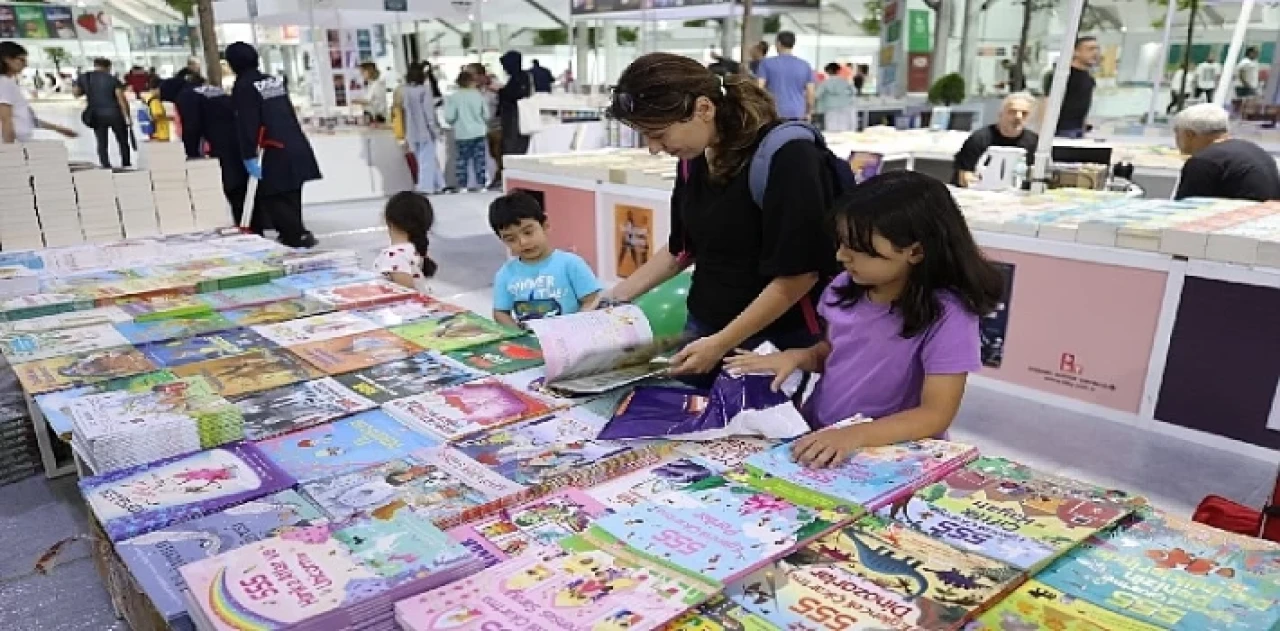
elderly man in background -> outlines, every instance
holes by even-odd
[[[1274,157],[1250,141],[1229,137],[1229,113],[1219,105],[1208,103],[1192,106],[1182,111],[1174,120],[1175,137],[1179,150],[1190,157],[1183,166],[1175,198],[1203,197],[1243,199],[1263,201],[1280,199],[1280,174]]]
[[[978,162],[990,147],[1021,147],[1026,151],[1028,165],[1032,163],[1039,138],[1035,132],[1025,129],[1026,122],[1036,102],[1035,97],[1024,91],[1007,96],[1003,101],[999,117],[996,123],[972,132],[954,158],[953,164],[955,171],[952,184],[967,187],[973,184],[977,179],[976,171]]]

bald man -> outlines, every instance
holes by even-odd
[[[1025,124],[1036,102],[1035,97],[1028,93],[1023,92],[1009,95],[1004,99],[998,119],[996,123],[975,131],[968,137],[960,150],[955,156],[953,164],[955,171],[952,184],[967,187],[977,180],[976,170],[978,162],[989,147],[1021,147],[1026,151],[1028,164],[1032,162],[1038,141],[1038,136],[1035,132],[1025,129]]]

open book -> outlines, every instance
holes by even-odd
[[[655,339],[646,316],[635,305],[622,305],[609,308],[528,322],[528,326],[537,337],[545,358],[546,388],[572,394],[599,394],[660,373],[667,368],[663,356],[681,345],[686,338]]]

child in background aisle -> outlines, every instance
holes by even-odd
[[[507,261],[497,273],[494,282],[494,320],[510,327],[531,319],[569,314],[594,308],[602,287],[584,260],[578,255],[551,248],[547,238],[547,217],[537,200],[526,192],[517,190],[495,200],[490,206],[489,220],[492,228],[515,258]]]
[[[476,87],[476,78],[465,69],[457,78],[458,89],[445,100],[445,119],[453,128],[455,144],[457,185],[458,189],[480,190],[486,187],[486,138],[489,112],[484,97]],[[473,168],[475,174],[474,187],[469,185],[468,177]]]
[[[434,224],[434,211],[428,199],[416,192],[406,191],[395,194],[388,202],[384,211],[384,220],[388,230],[391,245],[383,249],[375,261],[373,269],[392,281],[425,294],[429,293],[428,279],[434,276],[438,265],[428,256],[429,240],[428,234]]]
[[[815,111],[822,116],[822,129],[829,132],[856,131],[855,92],[853,85],[841,75],[841,66],[836,63],[828,63],[824,69],[828,76],[817,88]]]
[[[171,122],[160,95],[160,80],[156,78],[149,83],[149,89],[145,96],[145,103],[153,125],[150,140],[158,142],[169,142],[171,133],[170,128]]]
[[[812,426],[821,430],[857,414],[873,418],[872,422],[814,432],[795,441],[792,452],[798,462],[817,468],[838,465],[857,449],[943,435],[960,406],[968,374],[981,369],[978,319],[991,312],[1002,298],[1003,282],[1000,272],[983,258],[953,198],[942,181],[910,171],[898,171],[871,178],[836,202],[832,224],[839,247],[836,256],[845,269],[824,292],[818,311],[826,325],[826,339],[816,346],[762,356],[739,354],[726,360],[729,371],[776,374],[775,388],[796,369],[825,374],[802,410]]]

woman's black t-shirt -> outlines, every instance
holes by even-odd
[[[669,249],[673,254],[693,257],[695,265],[688,303],[689,315],[704,328],[720,331],[747,308],[774,278],[817,272],[825,281],[840,270],[834,256],[834,242],[825,229],[825,214],[832,204],[834,195],[832,176],[821,150],[812,142],[797,140],[783,145],[773,155],[762,209],[751,198],[748,181],[749,163],[722,186],[712,182],[705,155],[682,165],[672,197]],[[824,287],[821,282],[806,297],[760,333],[766,338],[804,330],[818,333],[815,305]]]

